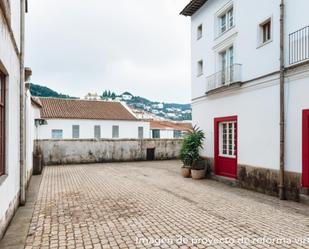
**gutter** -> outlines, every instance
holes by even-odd
[[[19,150],[20,158],[20,205],[25,205],[26,199],[26,176],[25,153],[25,88],[24,84],[25,78],[24,59],[25,43],[25,0],[20,0],[20,56],[19,54],[20,60],[20,146]]]
[[[284,89],[285,81],[285,63],[284,50],[285,46],[284,41],[285,27],[285,9],[284,0],[281,0],[280,9],[280,162],[279,185],[279,196],[280,200],[285,200],[286,198],[285,179],[285,87]]]

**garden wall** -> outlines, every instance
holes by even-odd
[[[36,140],[35,142],[42,154],[43,162],[44,165],[80,164],[92,163],[115,162],[133,161],[154,160],[161,160],[176,159],[179,157],[182,139],[136,139],[106,140],[84,139],[82,140]]]

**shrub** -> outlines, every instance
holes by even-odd
[[[184,138],[182,146],[180,153],[180,158],[183,163],[185,167],[190,167],[194,166],[197,162],[201,160],[201,158],[199,154],[199,149],[203,148],[203,142],[205,138],[204,132],[195,126],[192,131],[190,131],[188,135]]]

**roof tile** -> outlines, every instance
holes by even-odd
[[[39,98],[42,105],[41,114],[41,118],[60,119],[85,119],[108,120],[137,120],[135,116],[128,111],[124,105],[119,102],[92,101],[86,100],[73,100],[67,99],[45,98]]]

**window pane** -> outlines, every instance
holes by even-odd
[[[76,139],[80,137],[79,130],[79,125],[73,125],[72,128],[72,138]]]
[[[223,15],[221,18],[221,32],[227,31],[226,30],[226,15]]]
[[[153,138],[160,138],[160,130],[153,130],[152,132]]]
[[[119,126],[113,126],[112,129],[112,137],[115,138],[119,138]]]
[[[234,25],[233,10],[234,9],[232,9],[228,11],[228,15],[229,27],[230,28]]]
[[[197,29],[197,39],[200,39],[202,37],[203,33],[203,27],[201,24]]]
[[[99,125],[95,125],[97,126],[94,126],[94,136],[96,139],[100,139],[101,137],[101,127]]]
[[[138,127],[138,137],[139,139],[143,139],[144,137],[144,128],[142,127]]]
[[[63,131],[61,130],[52,130],[52,138],[55,139],[62,139],[63,137]]]
[[[174,130],[174,132],[172,133],[174,133],[173,137],[176,138],[181,138],[182,136],[182,132],[180,131]]]

